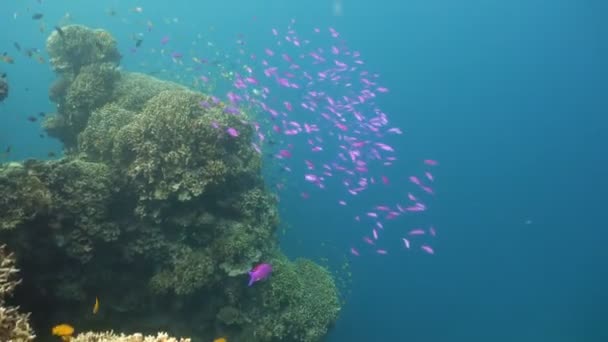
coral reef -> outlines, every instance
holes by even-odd
[[[306,342],[320,341],[339,314],[338,291],[329,272],[308,260],[289,261],[278,248],[275,233],[279,223],[276,197],[266,189],[261,173],[261,157],[250,144],[254,131],[246,113],[235,114],[223,103],[174,83],[161,81],[148,76],[118,70],[119,55],[114,40],[107,32],[74,25],[57,29],[47,41],[47,48],[59,80],[50,87],[49,96],[57,105],[57,112],[45,121],[46,132],[64,142],[65,158],[53,161],[30,161],[0,165],[0,191],[6,195],[0,198],[0,241],[9,245],[19,258],[23,283],[14,298],[30,315],[33,326],[45,331],[58,322],[69,322],[80,331],[112,328],[117,331],[154,333],[159,329],[203,341],[223,335],[234,341],[263,342],[283,341]],[[247,288],[247,270],[260,261],[272,263],[276,271],[268,280]],[[90,333],[77,336],[72,341],[143,341],[141,334],[134,337]],[[100,299],[100,311],[94,316],[85,314],[96,297]],[[228,127],[238,130],[238,137],[226,134]]]
[[[120,74],[117,69],[121,56],[117,49],[115,39],[106,30],[93,30],[84,26],[76,25],[70,25],[56,29],[48,38],[46,44],[47,51],[51,57],[50,62],[53,68],[61,77],[50,87],[49,98],[57,103],[58,112],[56,116],[49,117],[44,124],[49,135],[62,141],[68,150],[76,146],[77,134],[84,129],[92,111],[109,101],[113,94],[115,85],[120,78]]]
[[[112,332],[96,333],[90,332],[80,334],[74,338],[71,339],[72,342],[190,342],[190,338],[177,338],[169,337],[167,333],[159,333],[155,336],[145,336],[141,333],[137,333],[130,335],[126,335],[122,334],[118,335]]]
[[[24,342],[33,340],[35,337],[29,323],[29,315],[19,312],[19,308],[7,305],[6,298],[12,295],[16,287],[21,281],[14,278],[18,271],[15,267],[15,262],[13,254],[7,252],[6,246],[0,244],[0,341]]]

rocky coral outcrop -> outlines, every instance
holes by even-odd
[[[223,335],[234,341],[265,342],[282,341],[319,342],[336,319],[340,308],[337,289],[330,273],[310,261],[289,261],[278,248],[275,234],[279,221],[276,197],[267,190],[261,172],[261,156],[250,144],[255,131],[246,112],[238,111],[207,95],[147,76],[118,70],[119,57],[114,39],[105,31],[69,25],[54,32],[46,43],[53,67],[60,78],[49,91],[59,110],[45,122],[46,132],[64,142],[66,157],[55,161],[29,161],[0,166],[0,191],[7,195],[0,199],[0,241],[7,243],[18,256],[28,288],[18,300],[32,315],[32,321],[44,329],[68,318],[78,331],[96,329],[101,325],[120,331],[140,331],[151,333],[166,327],[173,333],[205,341]],[[247,287],[247,270],[261,261],[274,263],[275,271],[269,280]],[[92,333],[77,336],[72,341],[151,341],[140,335],[134,337]],[[101,301],[101,309],[95,317],[83,315],[97,296]],[[228,127],[239,131],[238,135],[227,134]],[[166,336],[157,341],[171,341]]]

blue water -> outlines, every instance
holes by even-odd
[[[402,127],[406,133],[391,140],[405,161],[431,157],[442,162],[437,172],[436,197],[427,218],[439,228],[435,255],[391,254],[385,257],[369,256],[352,259],[350,289],[343,312],[327,341],[608,341],[608,272],[608,235],[605,211],[608,111],[608,2],[587,0],[470,0],[454,1],[438,0],[380,1],[342,0],[342,13],[336,13],[330,0],[287,1],[269,0],[262,2],[229,0],[196,4],[191,1],[87,1],[86,7],[75,1],[5,2],[0,9],[0,50],[17,56],[13,43],[41,49],[51,28],[69,11],[74,23],[109,29],[127,52],[133,34],[145,31],[145,20],[151,20],[155,27],[143,44],[169,35],[187,48],[194,32],[202,32],[230,47],[238,33],[246,31],[249,46],[265,46],[270,27],[283,27],[294,17],[300,27],[336,27],[351,47],[364,53],[367,68],[378,72],[391,93],[378,100],[394,125]],[[60,151],[59,143],[39,136],[41,127],[24,119],[41,111],[53,111],[53,105],[47,98],[47,88],[55,77],[47,65],[20,56],[14,65],[0,64],[0,71],[7,72],[11,86],[11,96],[0,105],[0,147],[12,145],[11,159],[46,158],[48,151]],[[281,237],[283,249],[292,257],[304,256],[326,261],[333,269],[339,269],[353,236],[348,230],[353,214],[337,210],[334,193],[303,203],[296,188],[281,197],[281,213],[287,232]],[[154,59],[124,52],[123,67],[130,70],[151,70]],[[39,11],[45,12],[46,33],[42,33],[30,16]],[[402,169],[391,169],[394,175],[409,175],[415,167],[405,164]],[[141,5],[145,11],[138,17],[128,10]],[[114,17],[105,14],[110,7],[118,12]],[[250,24],[255,15],[259,24]]]

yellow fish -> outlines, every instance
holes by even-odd
[[[63,341],[68,342],[70,341],[74,332],[74,328],[71,325],[67,324],[61,324],[54,326],[52,329],[52,335],[59,336]]]
[[[95,297],[95,302],[93,308],[92,313],[95,314],[98,312],[99,308],[99,301],[98,297]]]
[[[218,338],[213,341],[214,342],[227,342],[227,339],[222,337],[223,338]]]

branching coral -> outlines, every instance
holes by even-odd
[[[102,333],[88,332],[80,334],[69,341],[74,342],[190,342],[190,338],[177,338],[171,337],[166,333],[159,333],[155,336],[145,336],[142,334],[138,333],[130,335],[120,334],[116,334],[110,331]]]
[[[15,279],[15,275],[19,272],[15,267],[15,262],[13,254],[7,252],[6,248],[3,244],[0,248],[0,341],[24,342],[33,340],[35,336],[29,324],[29,315],[21,313],[17,307],[8,306],[6,303],[6,297],[11,296],[15,288],[21,282]]]

